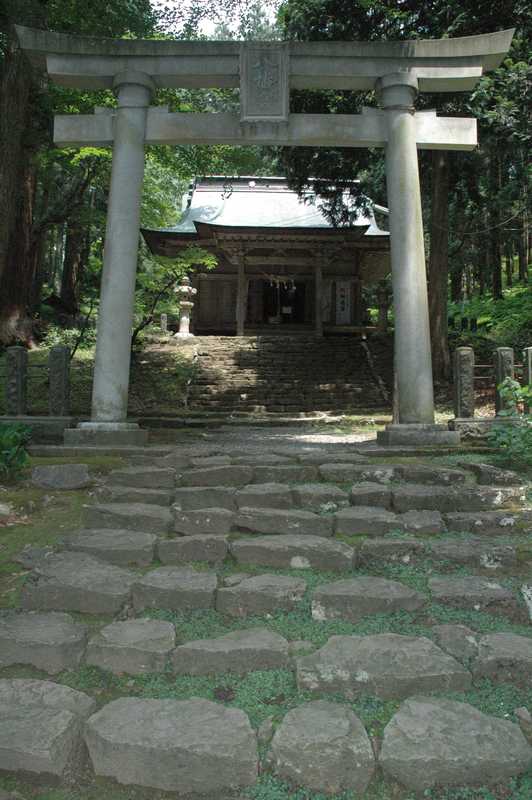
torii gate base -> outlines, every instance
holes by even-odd
[[[114,89],[119,97],[117,110],[99,109],[95,115],[57,116],[53,141],[62,146],[114,146],[93,387],[92,420],[64,433],[67,444],[144,444],[147,434],[127,419],[130,355],[145,144],[235,144],[385,148],[395,323],[395,361],[398,389],[398,422],[379,435],[379,442],[388,445],[457,444],[460,435],[434,424],[433,385],[424,244],[417,148],[471,150],[476,144],[476,120],[438,117],[434,112],[415,113],[415,101],[418,91],[447,92],[471,90],[484,72],[498,67],[510,45],[513,31],[455,39],[397,42],[189,42],[86,39],[18,27],[17,34],[22,47],[37,66],[45,69],[53,80],[65,86],[87,89]],[[210,88],[240,87],[241,114],[174,114],[159,106],[149,108],[155,89],[166,87]],[[381,109],[364,109],[360,116],[290,114],[289,89],[320,89],[377,91]]]

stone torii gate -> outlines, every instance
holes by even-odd
[[[93,39],[17,27],[18,41],[30,59],[60,85],[88,90],[113,89],[119,98],[116,110],[96,108],[94,115],[55,116],[54,142],[59,146],[113,146],[113,159],[102,278],[91,421],[65,433],[67,443],[143,443],[147,433],[126,422],[132,329],[145,144],[234,144],[385,148],[395,322],[395,360],[398,384],[399,424],[388,427],[381,439],[387,443],[454,443],[457,435],[435,425],[427,290],[417,149],[471,150],[476,146],[476,119],[438,117],[435,112],[414,112],[417,93],[471,91],[483,73],[499,66],[510,45],[514,30],[456,39],[394,42],[205,42]],[[289,108],[289,89],[376,90],[381,109],[364,109],[361,115],[291,114]],[[162,87],[183,88],[240,87],[240,113],[169,113],[165,106],[149,106],[155,90]]]

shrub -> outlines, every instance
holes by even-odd
[[[0,478],[7,480],[13,480],[20,476],[28,461],[28,455],[26,447],[31,435],[31,429],[23,424],[16,423],[14,424],[4,424],[0,425]]]
[[[528,387],[521,387],[518,382],[508,377],[498,386],[505,408],[498,413],[499,421],[493,425],[488,436],[489,444],[500,450],[503,459],[515,466],[532,466],[532,416],[530,412],[530,404],[532,400],[532,389]]]

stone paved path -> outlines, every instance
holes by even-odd
[[[0,615],[0,771],[75,784],[90,767],[98,777],[148,789],[218,797],[252,797],[253,787],[269,774],[288,784],[328,795],[370,790],[379,766],[388,785],[418,792],[432,787],[502,783],[532,770],[532,737],[525,712],[497,708],[490,698],[499,686],[532,707],[532,639],[531,620],[532,510],[527,508],[526,487],[518,475],[475,463],[443,465],[405,452],[377,451],[348,437],[282,429],[224,430],[155,457],[147,452],[131,459],[130,466],[111,473],[84,512],[84,528],[66,532],[55,552],[37,555],[21,593],[19,609]],[[93,690],[96,675],[114,675],[115,694],[110,697]],[[255,681],[259,702],[237,692]],[[83,692],[83,675],[96,669]],[[16,680],[34,669],[34,678]]]

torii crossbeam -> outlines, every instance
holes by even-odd
[[[455,92],[472,90],[483,73],[499,66],[511,43],[513,30],[456,39],[395,42],[204,42],[92,39],[17,27],[18,41],[31,60],[59,84],[88,90],[114,89],[119,97],[117,110],[97,109],[94,115],[56,116],[54,139],[59,146],[112,146],[114,151],[108,212],[92,404],[92,421],[65,433],[66,442],[134,443],[145,441],[145,432],[126,422],[131,338],[145,144],[207,144],[354,147],[385,147],[395,321],[395,362],[398,381],[399,425],[390,426],[381,438],[386,443],[455,443],[457,434],[435,426],[428,305],[417,149],[471,150],[476,144],[476,120],[439,117],[433,112],[414,112],[417,92]],[[239,87],[240,114],[176,114],[149,103],[157,87]],[[290,89],[319,89],[376,90],[381,109],[365,109],[361,115],[290,114]]]

